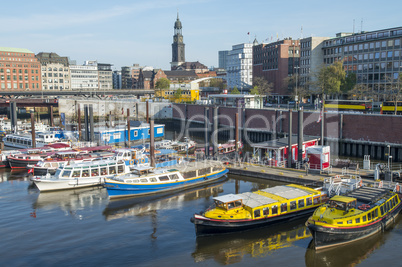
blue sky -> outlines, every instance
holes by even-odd
[[[282,1],[260,0],[243,1],[231,0],[155,0],[75,1],[33,1],[22,0],[18,1],[3,1],[1,5],[0,26],[0,46],[7,47],[27,48],[35,53],[44,52],[55,52],[62,56],[68,56],[81,64],[86,60],[97,60],[101,63],[112,63],[116,69],[137,63],[143,66],[151,66],[165,70],[170,69],[171,53],[171,45],[173,41],[173,28],[178,9],[183,26],[183,34],[186,47],[186,61],[199,61],[209,67],[218,65],[218,51],[231,49],[232,45],[253,41],[255,37],[259,41],[290,37],[297,39],[301,37],[301,28],[303,28],[303,37],[316,36],[334,37],[338,32],[368,31],[401,26],[400,12],[402,5],[401,0],[391,0],[382,2],[369,0],[307,1]]]

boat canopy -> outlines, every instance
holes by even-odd
[[[291,199],[301,197],[307,196],[312,194],[313,193],[302,189],[289,186],[275,186],[275,187],[264,189],[261,190],[261,191],[276,195],[287,199]]]
[[[215,197],[213,199],[221,202],[224,203],[230,202],[238,200],[243,200],[242,196],[240,195],[232,194],[228,194],[226,195]]]
[[[261,195],[250,192],[246,192],[246,193],[239,194],[243,199],[243,204],[251,208],[255,208],[266,205],[278,202],[277,200]]]

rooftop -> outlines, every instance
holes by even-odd
[[[23,48],[19,48],[5,47],[0,47],[0,51],[6,52],[10,52],[25,53],[33,53],[33,52],[27,49]]]

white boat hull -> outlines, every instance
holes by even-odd
[[[63,190],[79,188],[95,186],[98,186],[104,184],[104,178],[98,178],[100,177],[96,178],[90,178],[68,179],[41,179],[33,180],[38,189],[42,192],[50,191]]]

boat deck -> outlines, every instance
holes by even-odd
[[[349,197],[352,197],[357,199],[357,206],[359,206],[362,204],[369,204],[373,205],[374,204],[379,200],[386,196],[390,191],[387,189],[368,187],[361,187],[352,192],[346,195]]]

